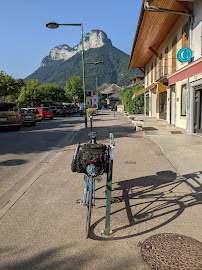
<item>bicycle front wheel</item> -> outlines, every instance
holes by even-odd
[[[93,201],[92,203],[93,197],[93,178],[91,177],[89,177],[89,181],[87,195],[86,201],[87,203],[86,202],[87,207],[87,211],[86,228],[86,237],[88,240],[90,227],[91,215],[92,205]]]

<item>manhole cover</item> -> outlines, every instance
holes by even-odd
[[[141,251],[143,259],[148,265],[152,270],[202,270],[202,243],[192,238],[183,235],[175,234],[158,234],[150,237],[142,243]]]

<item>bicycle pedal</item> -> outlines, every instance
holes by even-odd
[[[83,202],[83,200],[81,199],[77,199],[76,202],[78,204],[82,204]]]

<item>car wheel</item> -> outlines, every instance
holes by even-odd
[[[36,122],[33,122],[32,121],[31,126],[35,126]]]
[[[53,120],[53,117],[51,117],[50,120]]]

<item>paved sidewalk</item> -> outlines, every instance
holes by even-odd
[[[45,270],[90,269],[111,270],[115,269],[146,270],[150,269],[143,259],[141,249],[145,240],[152,236],[162,233],[180,234],[197,239],[202,242],[201,226],[202,222],[202,208],[200,199],[201,185],[197,180],[201,173],[201,158],[199,154],[202,144],[202,137],[187,135],[185,131],[181,134],[171,134],[170,131],[175,127],[169,127],[162,121],[145,119],[146,127],[154,127],[146,130],[135,132],[131,122],[122,115],[104,111],[105,115],[99,115],[94,118],[93,130],[99,132],[98,141],[109,144],[109,132],[114,133],[115,141],[111,214],[111,224],[112,234],[108,237],[100,233],[104,229],[106,200],[105,187],[106,175],[103,175],[103,181],[96,184],[96,205],[92,213],[92,222],[89,240],[85,240],[85,226],[86,212],[83,206],[76,204],[76,200],[83,197],[83,190],[85,186],[82,174],[71,173],[70,165],[77,141],[83,143],[87,142],[89,129],[81,129],[73,139],[72,144],[62,149],[55,160],[51,161],[46,170],[0,220],[1,233],[0,238],[0,270]],[[188,141],[195,152],[190,151],[188,156],[186,145]],[[191,184],[197,185],[191,189]],[[151,258],[155,262],[157,258]],[[164,241],[163,245],[168,245]]]
[[[186,130],[178,128],[174,126],[168,125],[166,121],[153,118],[146,117],[141,115],[142,116],[136,116],[136,119],[144,119],[145,123],[144,133],[158,145],[161,149],[164,154],[169,160],[175,168],[179,174],[185,178],[187,183],[193,192],[201,202],[202,200],[202,135],[196,134],[191,134],[186,132]]]

